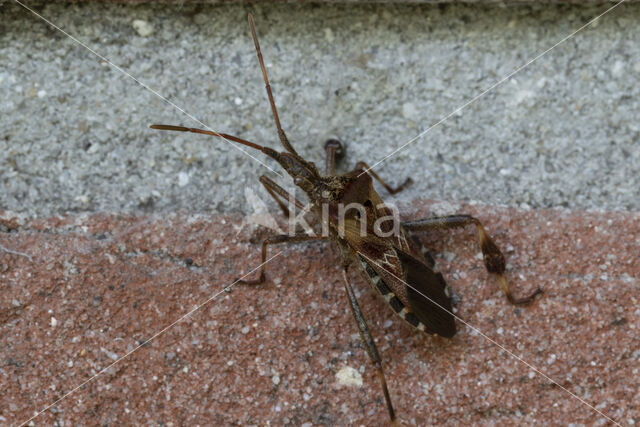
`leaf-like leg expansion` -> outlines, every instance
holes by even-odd
[[[343,275],[346,291],[354,318],[357,324],[362,341],[369,356],[376,369],[382,388],[390,418],[393,425],[397,425],[395,414],[388,389],[379,353],[365,319],[357,301],[355,294],[347,276],[347,266],[344,266]]]
[[[356,170],[362,169],[363,170],[370,175],[375,179],[391,194],[395,194],[401,191],[414,181],[409,177],[405,180],[405,182],[398,186],[394,188],[389,185],[377,175],[377,173],[371,169],[366,163],[361,161],[356,164],[355,169]]]
[[[237,283],[242,284],[255,285],[264,283],[266,276],[265,272],[266,266],[267,250],[267,246],[272,244],[300,242],[316,240],[326,240],[326,237],[318,236],[313,236],[305,234],[297,234],[292,236],[288,235],[278,235],[269,237],[262,242],[260,275],[258,279],[252,280],[238,280]]]
[[[305,207],[305,205],[271,179],[264,175],[263,175],[258,179],[263,185],[267,191],[275,200],[287,218],[290,216],[290,211],[285,203],[280,199],[283,198],[288,201],[292,200],[299,209],[303,210]]]
[[[480,221],[476,218],[468,215],[450,215],[452,216],[435,217],[427,218],[411,221],[403,222],[402,226],[409,231],[413,232],[424,231],[439,229],[448,229],[464,227],[468,225],[475,225],[478,232],[478,237],[484,259],[485,266],[488,272],[496,275],[498,282],[510,303],[515,304],[525,304],[531,302],[537,294],[542,293],[542,290],[538,287],[531,295],[521,298],[515,298],[511,293],[505,275],[506,262],[503,254],[491,238],[486,232]]]

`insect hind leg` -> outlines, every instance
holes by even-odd
[[[452,215],[448,216],[427,218],[411,221],[403,222],[402,226],[409,231],[415,232],[442,229],[450,229],[464,227],[470,225],[475,225],[478,233],[478,238],[483,254],[485,266],[488,272],[496,276],[498,282],[510,303],[516,305],[529,303],[542,291],[538,286],[533,293],[525,297],[517,298],[513,296],[509,287],[505,276],[506,264],[504,256],[500,250],[485,230],[480,221],[475,217],[468,215]]]

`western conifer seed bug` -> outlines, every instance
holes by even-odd
[[[377,371],[391,422],[396,425],[396,417],[382,366],[382,361],[347,274],[352,263],[358,267],[366,280],[382,297],[395,313],[415,328],[425,333],[451,338],[456,333],[455,318],[452,312],[452,291],[436,268],[434,260],[411,233],[439,229],[450,229],[475,225],[487,271],[496,277],[510,304],[526,304],[542,291],[538,287],[532,294],[523,298],[515,298],[510,291],[505,276],[505,258],[477,218],[467,215],[457,215],[427,218],[401,223],[373,188],[373,178],[392,194],[397,193],[410,183],[410,178],[398,187],[391,187],[363,162],[358,162],[352,172],[336,175],[335,169],[336,159],[344,154],[344,147],[338,140],[330,140],[325,143],[326,158],[325,173],[321,173],[314,164],[303,159],[292,146],[281,126],[256,33],[253,17],[249,14],[248,19],[278,135],[285,152],[280,152],[234,136],[207,130],[168,125],[151,125],[152,129],[199,133],[218,137],[259,150],[282,166],[309,198],[310,210],[321,222],[323,233],[319,235],[296,233],[271,236],[262,242],[262,271],[257,279],[239,281],[245,284],[261,284],[266,280],[265,267],[268,246],[279,243],[318,240],[330,240],[337,244],[341,254],[346,294],[364,346]],[[303,208],[304,204],[296,199],[283,188],[264,175],[259,180],[287,215],[290,211],[282,200],[294,200],[297,207]]]

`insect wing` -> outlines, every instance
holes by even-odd
[[[445,293],[446,284],[441,274],[434,271],[425,264],[412,256],[400,250],[396,250],[404,272],[404,280],[408,285],[406,291],[409,306],[418,319],[426,326],[428,330],[441,336],[449,338],[455,335],[456,329],[450,298]]]
[[[358,234],[359,230],[357,222],[347,220],[345,224],[345,238],[352,248],[361,254],[360,259],[365,262],[381,280],[377,281],[371,271],[368,275],[383,296],[394,310],[398,314],[414,326],[419,327],[418,322],[423,324],[427,332],[437,334],[444,337],[452,337],[456,332],[455,322],[452,313],[451,301],[445,292],[446,284],[441,274],[436,272],[422,261],[394,246],[392,240],[370,235],[363,237]],[[415,316],[413,322],[409,316]]]

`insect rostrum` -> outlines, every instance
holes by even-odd
[[[401,223],[393,233],[386,218],[393,218],[393,212],[382,200],[373,187],[373,178],[391,193],[399,192],[412,181],[408,179],[396,188],[391,187],[363,162],[358,162],[351,172],[336,176],[335,167],[336,159],[344,155],[345,149],[338,140],[330,140],[325,143],[326,158],[325,173],[321,173],[314,164],[303,159],[293,148],[281,126],[256,33],[253,17],[249,15],[248,20],[280,141],[286,151],[280,152],[234,136],[207,130],[168,125],[151,125],[153,129],[200,133],[214,136],[259,150],[277,162],[293,179],[294,183],[307,194],[312,213],[323,221],[322,226],[328,233],[318,236],[306,234],[278,235],[267,238],[262,244],[262,266],[258,279],[239,282],[246,284],[259,284],[265,281],[265,264],[268,246],[279,243],[318,240],[332,240],[341,251],[345,291],[365,348],[378,373],[390,419],[395,424],[396,418],[385,378],[381,359],[348,277],[348,269],[353,263],[359,268],[367,281],[373,286],[395,313],[415,328],[424,332],[450,338],[456,333],[455,318],[452,312],[452,292],[435,266],[433,260],[411,233],[439,229],[450,229],[472,225],[476,227],[486,269],[496,277],[510,302],[514,304],[528,303],[540,292],[539,288],[529,296],[517,299],[511,294],[505,276],[505,263],[504,256],[476,218],[466,215],[434,217]],[[286,215],[290,211],[282,200],[295,200],[295,206],[305,206],[267,176],[261,176],[260,181]],[[343,206],[357,206],[358,209],[346,210]]]

